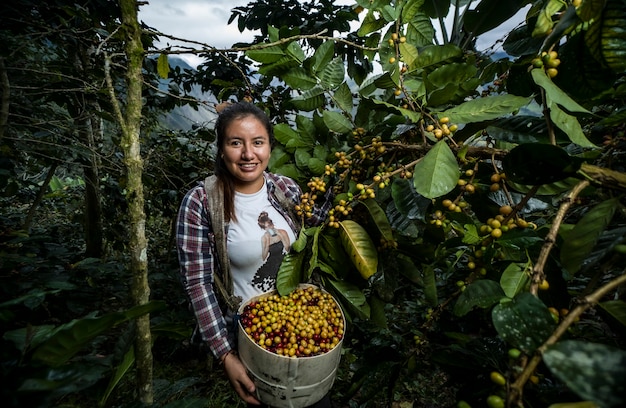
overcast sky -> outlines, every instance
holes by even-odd
[[[147,0],[148,4],[140,6],[139,19],[156,30],[177,37],[204,43],[217,48],[227,48],[238,41],[251,41],[256,33],[247,31],[240,33],[236,21],[229,25],[227,23],[233,8],[249,4],[253,0]],[[487,47],[502,37],[502,33],[510,31],[513,25],[509,24],[505,27],[500,27],[479,38],[478,48]],[[198,64],[198,59],[191,56],[181,56],[194,67]],[[156,46],[165,47],[173,42],[163,37],[161,43]],[[355,0],[337,0],[336,4],[355,4]],[[517,21],[523,20],[525,10],[518,15]]]

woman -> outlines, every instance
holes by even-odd
[[[238,395],[249,404],[257,405],[261,404],[255,397],[255,387],[235,351],[233,316],[241,302],[275,287],[276,276],[284,251],[270,253],[264,259],[263,246],[265,230],[258,228],[259,217],[272,219],[272,228],[286,232],[289,248],[296,238],[301,227],[294,207],[299,203],[302,192],[296,182],[289,178],[267,172],[273,138],[273,129],[269,119],[262,110],[250,103],[235,103],[227,107],[220,113],[216,122],[217,148],[215,175],[207,178],[204,183],[193,188],[186,194],[181,204],[177,220],[177,245],[183,282],[198,324],[200,334],[214,355],[223,365],[230,381]],[[321,222],[333,203],[329,196],[323,206],[315,210],[313,217],[306,220],[312,226]],[[327,397],[316,406],[330,406]],[[275,265],[268,273],[266,264]]]

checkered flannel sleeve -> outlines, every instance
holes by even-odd
[[[206,202],[206,194],[202,185],[190,190],[183,199],[179,211],[176,224],[176,237],[181,276],[184,287],[189,299],[198,324],[199,330],[203,340],[207,342],[213,354],[218,358],[234,348],[230,341],[226,324],[216,296],[213,289],[213,275],[215,268],[216,257],[212,252],[213,233],[205,206]]]

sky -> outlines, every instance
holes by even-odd
[[[139,19],[156,30],[177,37],[199,42],[218,48],[227,48],[237,42],[250,42],[254,37],[255,33],[250,31],[239,32],[236,20],[232,24],[227,24],[233,8],[249,4],[254,0],[147,0],[148,4],[140,6]],[[479,38],[477,45],[479,49],[490,46],[505,33],[511,30],[515,23],[495,29]],[[201,61],[197,58],[190,55],[180,55],[184,60],[194,67]],[[165,48],[169,44],[174,44],[171,40],[164,38],[156,46]],[[337,0],[336,4],[350,5],[357,3],[353,0]],[[514,21],[523,21],[525,9],[517,17]]]

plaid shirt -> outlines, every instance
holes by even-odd
[[[217,269],[216,264],[218,257],[214,252],[215,237],[207,209],[207,196],[203,184],[203,182],[188,191],[181,203],[177,219],[176,230],[177,247],[182,280],[196,318],[202,339],[206,342],[217,359],[234,348],[234,336],[230,332],[213,287],[213,274]],[[279,203],[275,189],[279,189],[295,205],[300,203],[302,191],[298,184],[290,178],[266,172],[265,176],[269,201],[285,218],[297,236],[300,226]],[[315,208],[313,217],[306,219],[307,226],[321,225],[332,205],[332,194],[327,194],[323,205]]]

